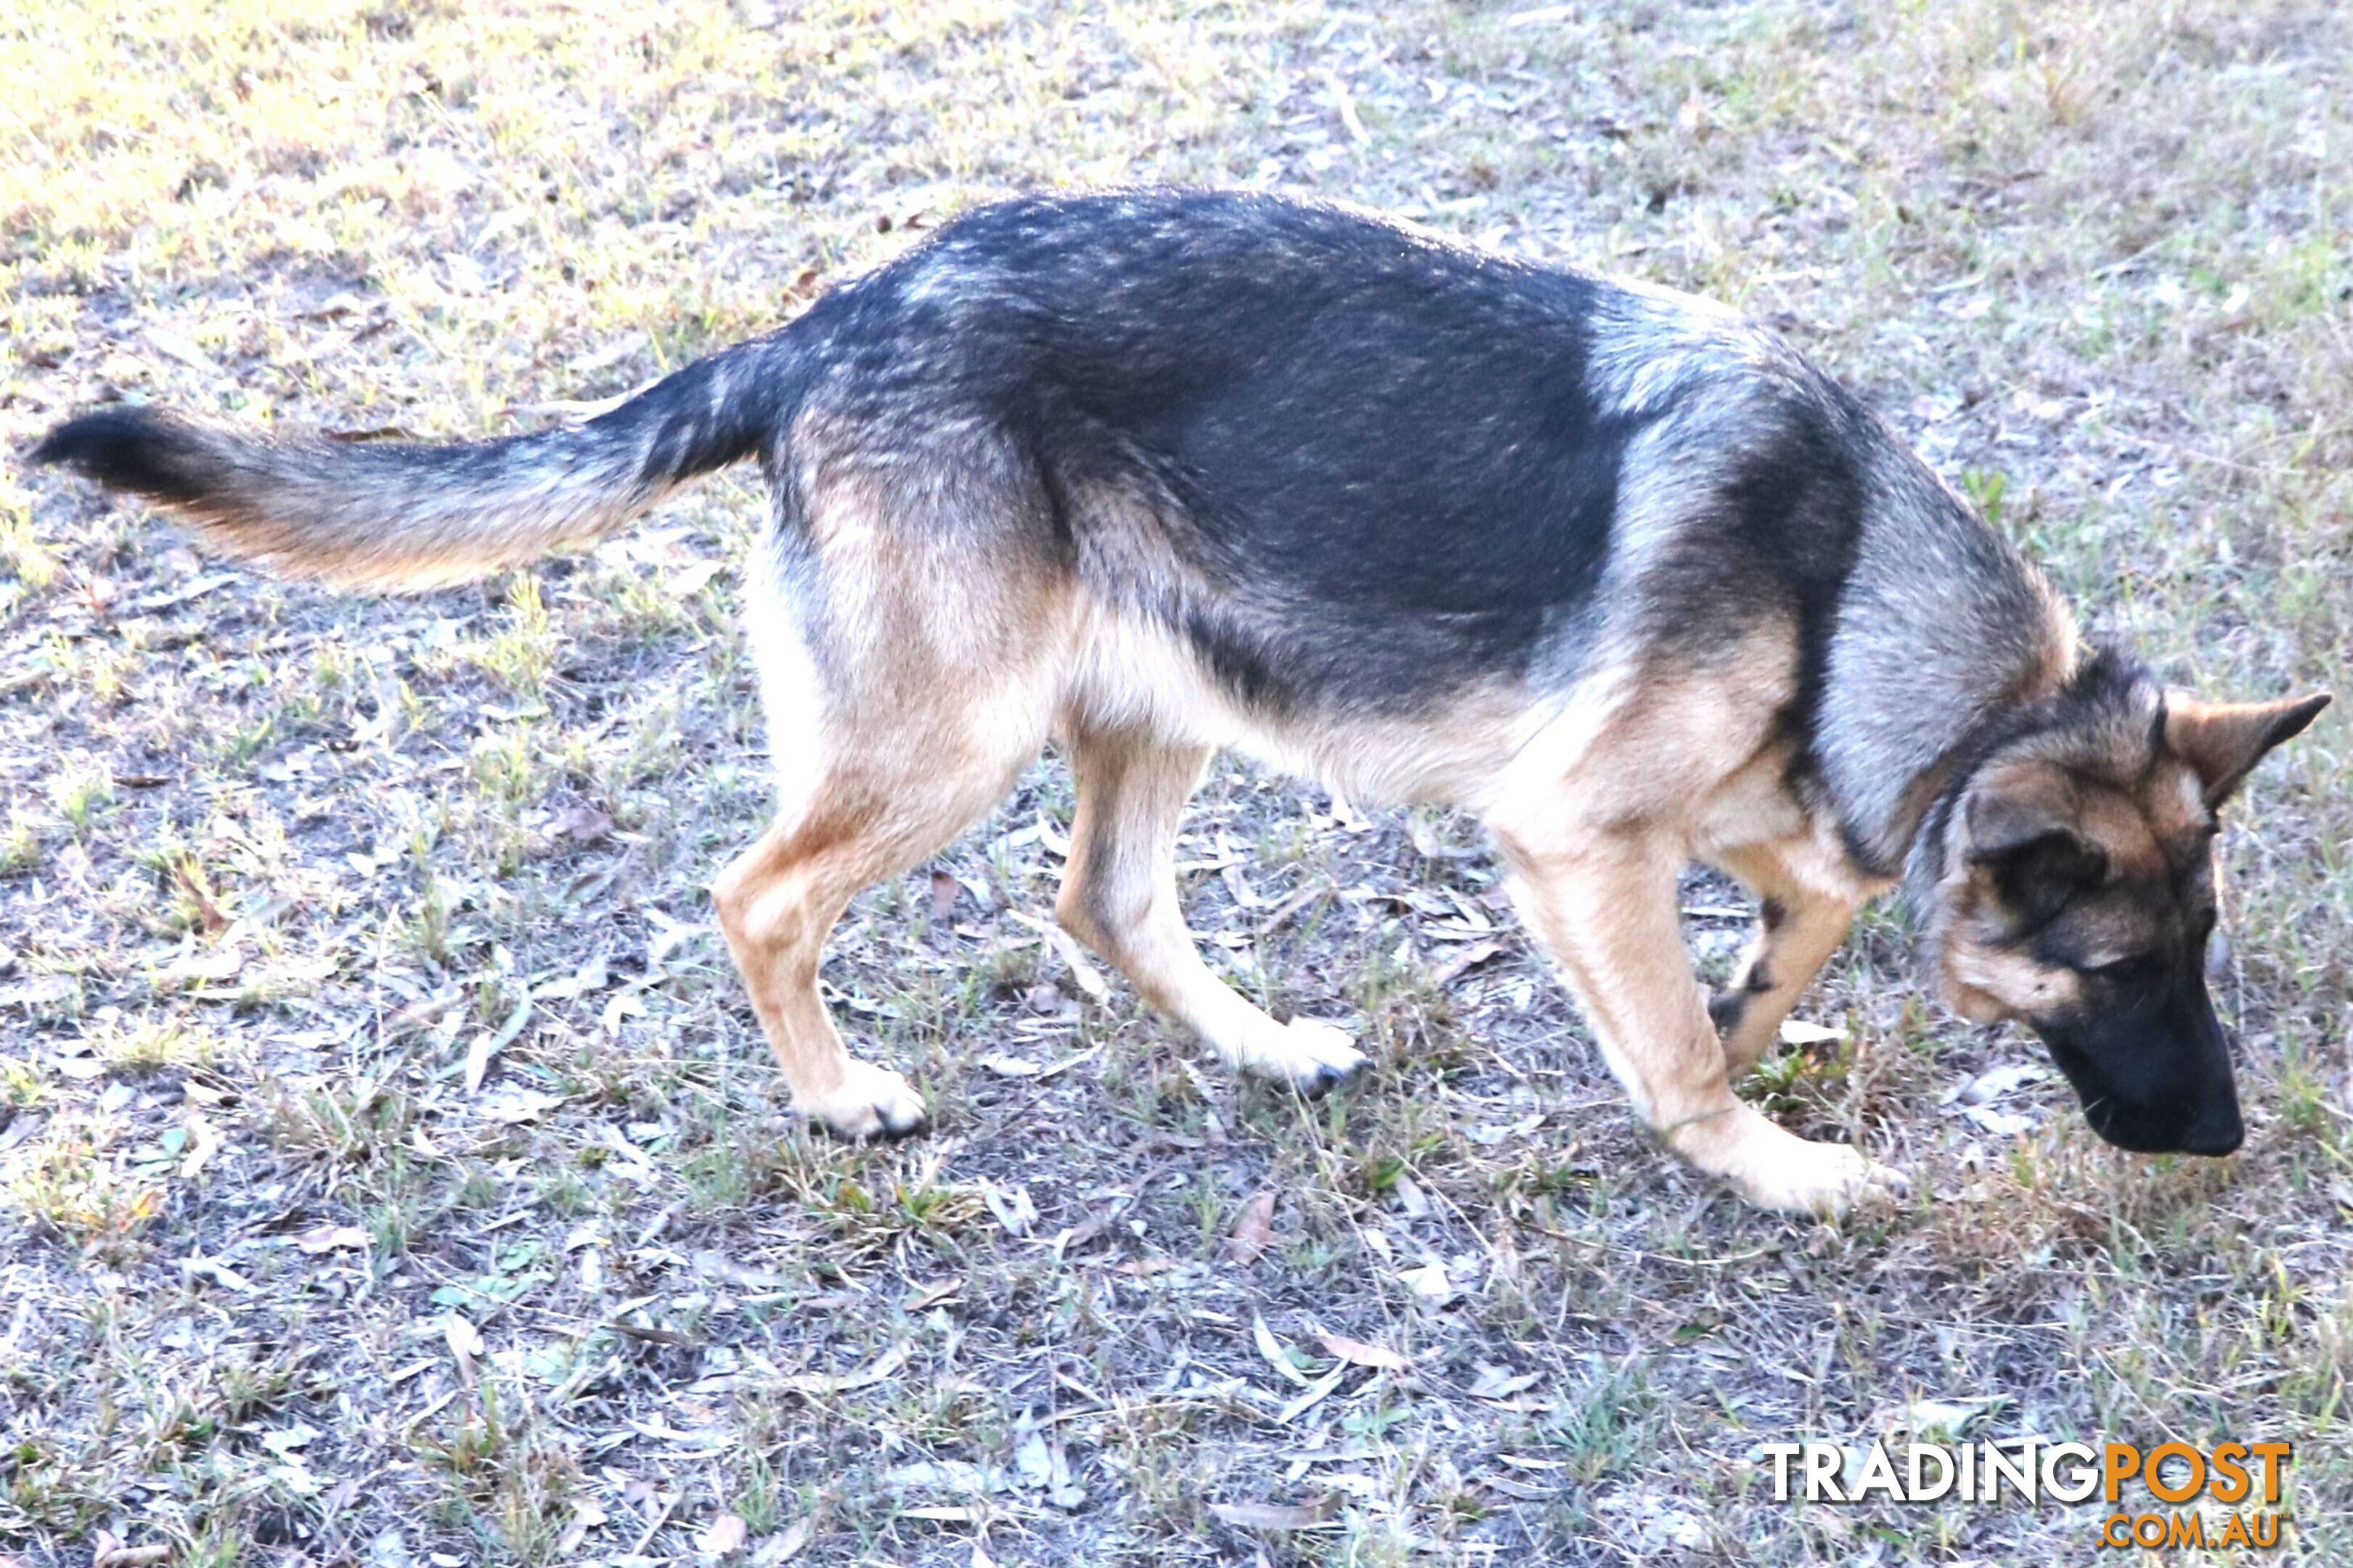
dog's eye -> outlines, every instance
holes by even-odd
[[[2112,984],[2128,986],[2155,978],[2162,965],[2162,959],[2156,952],[2140,952],[2089,967],[2084,972]]]

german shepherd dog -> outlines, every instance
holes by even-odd
[[[92,413],[56,428],[32,455],[184,512],[221,552],[332,584],[413,589],[461,580],[602,538],[700,474],[756,458],[776,499],[744,589],[782,803],[773,826],[714,882],[716,913],[795,1101],[841,1135],[907,1133],[925,1113],[906,1079],[847,1053],[817,987],[822,944],[853,894],[933,855],[989,811],[1050,737],[1072,760],[1079,804],[1059,919],[1229,1064],[1316,1091],[1364,1065],[1342,1030],[1269,1016],[1215,977],[1180,914],[1172,845],[1182,807],[1217,749],[1236,745],[1362,799],[1451,803],[1492,829],[1525,921],[1561,966],[1639,1115],[1667,1146],[1760,1206],[1826,1214],[1903,1187],[1852,1147],[1799,1140],[1733,1095],[1862,901],[1908,878],[1943,994],[1969,1019],[2021,1019],[2043,1037],[2100,1134],[2128,1150],[2228,1153],[2243,1136],[2228,1049],[2204,987],[2217,810],[2264,752],[2306,727],[2328,697],[2221,707],[2167,690],[2128,657],[2086,647],[2046,583],[1854,398],[1772,335],[1697,299],[1525,264],[1351,210],[1254,195],[1165,191],[1018,199],[972,212],[889,265],[835,289],[780,331],[714,353],[584,425],[467,445],[336,445],[208,428],[138,407]],[[1760,898],[1761,920],[1736,983],[1711,1001],[1691,971],[1678,925],[1678,873],[1695,858],[1735,875]]]

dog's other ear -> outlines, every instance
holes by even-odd
[[[2108,854],[2098,843],[2081,831],[2063,805],[2038,792],[2017,794],[1997,790],[1973,792],[1966,804],[1967,854],[1969,864],[1987,879],[1999,900],[2022,928],[2044,922],[2075,894],[2099,886],[2107,872]]]
[[[2200,776],[2207,806],[2219,808],[2269,751],[2302,731],[2332,700],[2330,693],[2252,704],[2210,704],[2180,692],[2168,693],[2164,729],[2165,744]]]

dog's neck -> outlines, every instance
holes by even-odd
[[[1878,456],[1880,500],[1865,518],[1852,573],[1842,595],[1810,752],[1820,786],[1856,868],[1876,879],[1894,878],[1913,861],[1938,801],[1960,788],[1990,743],[2073,678],[2083,657],[2073,616],[2036,570],[1892,437]]]
[[[2003,743],[2034,724],[2033,715],[2074,676],[2074,663],[2050,679],[2037,678],[2001,696],[1947,747],[1936,761],[1910,782],[1895,825],[1905,838],[1905,879],[1921,894],[1943,876],[1947,856],[1947,831],[1956,809],[1981,767]]]

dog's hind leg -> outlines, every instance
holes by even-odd
[[[1639,834],[1525,833],[1492,823],[1513,876],[1513,892],[1525,921],[1560,963],[1601,1045],[1606,1059],[1656,1137],[1695,1166],[1725,1179],[1752,1204],[1795,1212],[1838,1213],[1875,1192],[1901,1188],[1903,1178],[1847,1146],[1806,1142],[1733,1097],[1727,1083],[1725,1055],[1683,946],[1677,914],[1678,849]]]
[[[797,1107],[844,1137],[899,1136],[917,1129],[924,1119],[923,1103],[902,1075],[849,1056],[818,993],[818,975],[824,942],[854,894],[871,883],[902,872],[952,840],[1000,800],[1027,757],[966,768],[940,768],[941,753],[910,747],[863,752],[825,773],[803,801],[779,817],[761,838],[723,870],[712,887],[718,921]]]
[[[1777,1038],[1780,1026],[1818,970],[1836,952],[1847,934],[1856,906],[1852,899],[1832,895],[1794,873],[1783,856],[1768,846],[1721,855],[1724,866],[1759,896],[1761,909],[1757,931],[1731,984],[1710,998],[1708,1011],[1721,1036],[1727,1073],[1736,1079],[1755,1068]]]
[[[1302,1019],[1282,1025],[1216,977],[1201,956],[1179,909],[1174,859],[1178,818],[1210,755],[1208,748],[1168,744],[1134,731],[1081,731],[1071,746],[1079,793],[1070,863],[1056,910],[1062,925],[1120,969],[1151,1004],[1196,1032],[1229,1065],[1317,1093],[1346,1079],[1366,1062],[1340,1030]]]
[[[946,492],[891,481],[932,469],[837,459],[838,473],[809,483],[800,530],[778,529],[768,548],[798,552],[786,561],[755,561],[746,583],[765,595],[747,597],[746,624],[756,657],[778,781],[780,813],[765,836],[719,874],[712,888],[718,921],[797,1106],[845,1137],[904,1134],[922,1123],[923,1104],[902,1076],[849,1056],[818,991],[826,937],[857,891],[934,855],[994,807],[1045,742],[1066,646],[1066,595],[1050,569],[1021,549],[1022,495],[990,479],[987,454],[956,451],[933,465],[965,480]]]

